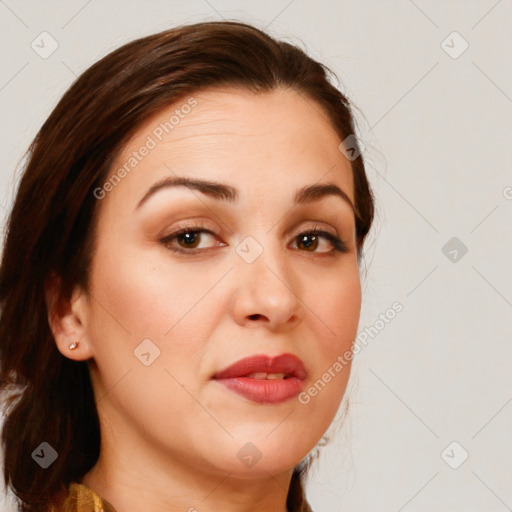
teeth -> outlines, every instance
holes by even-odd
[[[267,379],[283,379],[285,376],[285,374],[283,373],[272,373],[267,375]]]
[[[251,373],[245,376],[246,378],[250,378],[255,379],[262,380],[266,379],[267,375],[267,373],[265,372],[253,372],[255,373]]]
[[[250,378],[254,379],[263,380],[282,379],[285,378],[286,374],[282,373],[273,373],[259,372],[256,372],[245,375],[246,378]]]

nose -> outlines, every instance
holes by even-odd
[[[249,263],[241,257],[236,261],[236,267],[233,278],[237,283],[234,294],[232,308],[232,313],[237,323],[243,326],[252,328],[262,326],[272,331],[284,331],[293,328],[302,320],[303,310],[303,303],[300,296],[302,292],[299,276],[295,275],[286,260],[286,255],[282,253],[283,249],[279,248],[272,251],[266,247],[256,260]]]

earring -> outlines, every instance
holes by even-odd
[[[69,346],[69,350],[73,350],[77,348],[80,342],[78,341],[76,341],[72,343]]]

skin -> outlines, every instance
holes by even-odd
[[[239,359],[256,354],[295,353],[304,363],[308,373],[304,389],[312,385],[346,351],[353,347],[362,299],[356,249],[354,214],[349,203],[334,195],[293,208],[294,191],[308,184],[335,183],[354,201],[351,164],[337,148],[341,140],[318,104],[287,88],[257,95],[236,88],[215,88],[194,95],[198,103],[128,175],[99,201],[100,212],[88,294],[77,286],[70,301],[51,311],[50,322],[59,351],[68,358],[88,361],[101,424],[102,441],[100,459],[82,481],[121,512],[219,511],[286,512],[286,497],[293,467],[312,450],[333,420],[346,388],[351,368],[349,364],[306,405],[293,398],[281,404],[257,404],[227,389],[210,378]],[[136,208],[144,193],[159,179],[177,175],[223,182],[239,190],[237,202],[224,202],[184,187],[162,189]],[[215,235],[200,233],[196,254],[174,252],[160,240],[177,228],[195,226],[200,219]],[[186,100],[161,112],[144,124],[124,148],[111,172],[122,166],[145,142],[156,126],[169,118]],[[321,237],[307,249],[296,235],[316,227],[338,235],[348,245],[345,253],[335,251],[330,241]],[[160,356],[147,367],[133,355],[138,345],[147,337],[160,349]],[[264,251],[253,263],[247,263],[235,249],[248,236],[252,236]],[[236,453],[249,442],[258,448],[262,458],[250,468],[242,463]],[[187,251],[186,243],[174,240],[170,246]],[[68,345],[78,339],[79,347],[71,352]]]

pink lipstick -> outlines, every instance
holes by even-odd
[[[218,373],[214,375],[213,379],[224,385],[230,390],[252,401],[263,404],[275,404],[284,402],[298,395],[302,390],[307,373],[303,363],[299,358],[292,354],[283,354],[273,357],[265,355],[256,355],[240,360]]]

